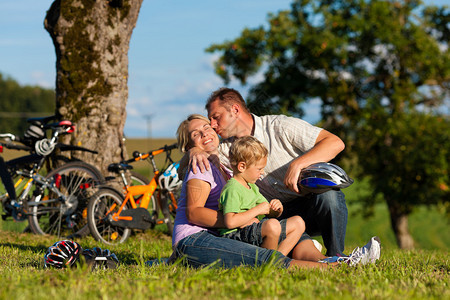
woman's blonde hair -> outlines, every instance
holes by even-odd
[[[177,138],[178,146],[181,152],[187,152],[191,146],[190,143],[190,137],[188,129],[188,124],[189,126],[190,121],[197,119],[203,120],[209,124],[210,124],[210,120],[206,117],[202,115],[198,114],[192,114],[187,117],[187,119],[181,122],[177,130]]]
[[[268,156],[268,150],[259,140],[252,136],[245,136],[235,140],[231,146],[229,152],[229,160],[234,172],[237,170],[237,166],[239,162],[245,162],[247,166],[249,166],[255,163],[263,158]]]

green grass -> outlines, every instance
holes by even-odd
[[[416,242],[417,251],[398,251],[391,228],[386,205],[378,199],[373,217],[365,218],[359,212],[361,208],[357,201],[363,194],[371,191],[363,181],[357,181],[353,186],[345,190],[349,211],[346,241],[346,253],[367,242],[372,235],[379,235],[382,243],[381,260],[375,265],[353,268],[342,266],[324,271],[316,270],[284,270],[271,265],[256,268],[242,267],[229,270],[218,268],[206,268],[195,270],[178,265],[147,267],[144,262],[153,258],[168,257],[171,253],[171,240],[162,227],[134,235],[124,244],[113,247],[100,244],[91,237],[76,240],[85,248],[99,247],[111,249],[122,263],[117,270],[98,270],[92,272],[86,268],[62,270],[51,270],[43,268],[43,257],[46,249],[59,239],[55,237],[41,236],[19,233],[27,224],[0,220],[0,279],[2,283],[0,299],[45,299],[67,295],[72,299],[149,299],[156,298],[209,299],[213,298],[242,299],[274,299],[278,298],[309,299],[315,298],[326,299],[450,299],[450,266],[448,249],[450,245],[449,223],[444,213],[436,208],[419,207],[409,218],[410,230]],[[157,143],[146,145],[144,141],[129,141],[128,151],[138,150],[144,152],[170,143],[174,140],[161,140]],[[149,164],[144,163],[136,169],[144,174],[148,171]],[[174,160],[181,158],[179,151],[174,151]]]
[[[119,269],[91,271],[84,267],[76,269],[52,270],[43,268],[43,256],[46,249],[58,239],[54,237],[47,237],[7,232],[0,232],[0,278],[2,285],[0,292],[0,299],[48,299],[64,295],[73,299],[151,299],[155,298],[170,299],[180,298],[185,299],[310,299],[405,299],[450,299],[450,265],[448,251],[440,250],[426,250],[404,251],[382,247],[382,258],[374,265],[355,267],[342,266],[326,270],[284,270],[271,265],[259,267],[240,267],[228,270],[220,268],[205,268],[196,270],[177,265],[161,265],[150,267],[143,264],[146,260],[170,255],[170,238],[161,232],[149,231],[131,239],[125,244],[110,248],[118,257],[121,262]],[[101,246],[91,238],[85,238],[77,241],[85,248]]]

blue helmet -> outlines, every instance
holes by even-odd
[[[179,177],[177,172],[180,164],[179,162],[176,162],[170,165],[169,165],[167,169],[160,175],[159,180],[159,184],[162,189],[166,189],[170,191],[176,190],[176,189],[181,187],[182,183],[182,181]]]
[[[353,179],[350,178],[343,169],[338,166],[331,163],[326,163],[322,162],[313,164],[303,169],[302,170],[299,177],[298,187],[302,192],[318,194],[331,190],[337,190],[348,187],[353,183]]]

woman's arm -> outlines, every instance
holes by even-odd
[[[223,228],[225,227],[223,215],[220,212],[204,207],[207,199],[211,191],[211,187],[209,183],[199,179],[192,179],[187,182],[187,205],[186,214],[188,221],[199,226],[205,227],[216,228]]]

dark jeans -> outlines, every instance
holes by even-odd
[[[223,235],[223,237],[243,242],[260,247],[263,243],[262,228],[263,223],[269,219],[264,217],[259,223],[254,223],[250,225],[243,228],[239,228],[233,232]],[[281,232],[279,238],[278,244],[279,244],[286,239],[286,227],[287,219],[279,220],[281,227]]]
[[[176,257],[183,257],[186,264],[192,267],[200,267],[209,265],[214,263],[220,267],[230,268],[241,265],[256,266],[260,266],[269,262],[273,261],[283,267],[288,268],[292,260],[279,252],[259,247],[242,242],[217,236],[204,230],[184,238],[178,242],[175,248]]]
[[[312,194],[291,201],[287,203],[283,203],[284,208],[283,213],[278,219],[284,219],[296,215],[301,216],[305,222],[306,228],[306,234],[303,235],[300,241],[304,240],[313,236],[322,235],[323,240],[327,251],[326,256],[343,255],[348,214],[345,198],[344,194],[340,191],[336,191],[332,190],[318,195]]]

